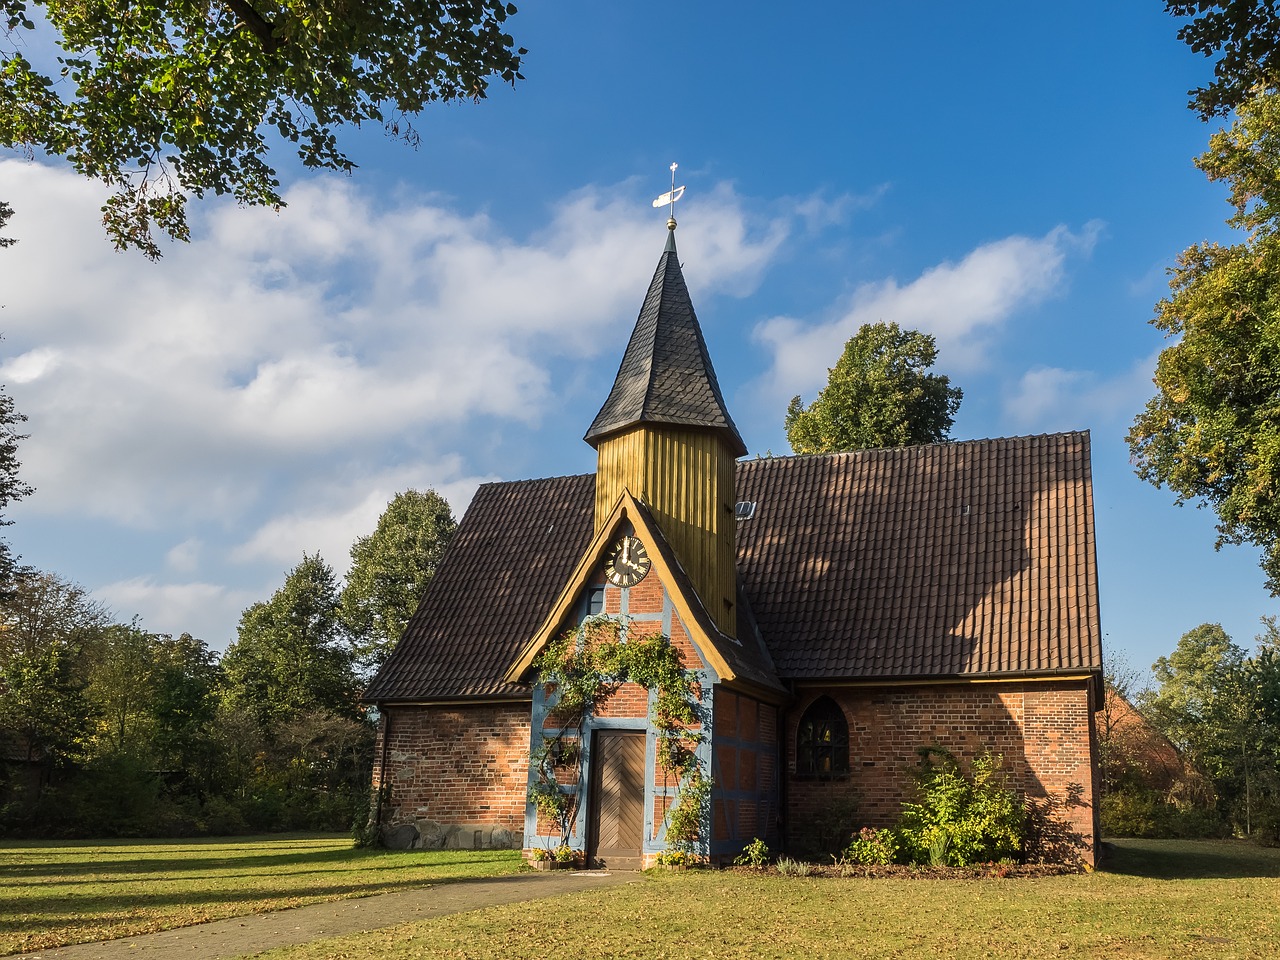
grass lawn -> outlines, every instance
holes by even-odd
[[[930,880],[801,879],[713,872],[657,874],[647,882],[540,903],[495,908],[265,953],[270,960],[457,958],[631,957],[644,958],[804,958],[848,957],[973,958],[1268,958],[1280,955],[1280,851],[1215,842],[1119,841],[1107,869],[1092,874],[1031,879]]]
[[[124,936],[317,902],[423,886],[436,881],[513,873],[523,868],[518,851],[423,851],[399,852],[353,849],[351,838],[327,834],[179,841],[63,842],[0,842],[0,954]]]

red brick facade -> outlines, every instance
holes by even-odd
[[[1051,799],[1059,804],[1052,815],[1078,837],[1086,861],[1093,862],[1098,834],[1098,796],[1094,718],[1088,681],[1024,682],[804,690],[787,714],[787,815],[789,839],[804,833],[805,827],[831,817],[833,810],[848,810],[858,826],[889,826],[896,820],[902,801],[912,798],[912,771],[918,767],[920,746],[940,746],[964,761],[985,750],[1002,755],[1014,786],[1033,802]],[[799,723],[806,708],[824,694],[840,705],[849,725],[849,774],[828,780],[795,776],[795,746]]]
[[[530,703],[520,702],[439,706],[388,706],[380,722],[373,782],[375,790],[386,784],[381,800],[380,819],[387,844],[397,847],[454,848],[522,847],[524,829],[530,734]]]

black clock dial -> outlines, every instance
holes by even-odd
[[[621,587],[630,587],[640,582],[650,570],[651,560],[643,543],[635,537],[627,535],[621,538],[614,546],[607,557],[605,571],[608,582]]]

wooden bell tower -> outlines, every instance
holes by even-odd
[[[735,462],[747,450],[726,408],[676,254],[674,217],[668,221],[668,238],[610,393],[584,438],[598,451],[594,521],[598,532],[625,489],[649,507],[716,626],[725,634],[736,637]]]

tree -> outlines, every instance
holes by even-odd
[[[243,612],[236,641],[228,648],[222,660],[228,702],[234,707],[249,711],[265,729],[319,708],[347,718],[356,716],[356,683],[349,650],[339,614],[339,600],[335,574],[319,555],[304,555],[302,562],[290,571],[282,587],[266,602],[255,603]]]
[[[1280,593],[1280,233],[1280,95],[1270,95],[1242,105],[1236,123],[1210,140],[1210,150],[1196,161],[1212,179],[1226,181],[1236,213],[1228,222],[1250,231],[1244,242],[1228,246],[1202,242],[1183,252],[1171,274],[1171,296],[1158,302],[1152,324],[1177,341],[1160,352],[1154,381],[1158,391],[1126,435],[1138,475],[1157,486],[1169,486],[1179,504],[1198,499],[1215,509],[1219,520],[1217,545],[1251,543],[1263,549],[1261,563],[1273,593]]]
[[[1179,29],[1177,36],[1194,51],[1208,57],[1221,55],[1214,65],[1214,82],[1190,91],[1191,105],[1205,120],[1215,115],[1226,115],[1259,92],[1275,91],[1280,73],[1280,15],[1274,3],[1255,0],[1166,0],[1166,11],[1175,16],[1194,18]]]
[[[295,145],[305,167],[349,171],[355,166],[338,146],[335,130],[343,124],[379,123],[393,136],[415,145],[420,139],[409,120],[433,101],[482,100],[493,77],[514,85],[523,55],[503,26],[516,7],[501,0],[393,0],[383,3],[348,4],[321,0],[226,0],[202,4],[113,0],[87,6],[74,0],[0,0],[8,49],[0,53],[0,143],[65,157],[80,174],[103,181],[115,191],[104,208],[104,223],[117,248],[137,247],[153,259],[161,254],[151,228],[178,239],[188,238],[185,197],[230,194],[242,203],[282,206],[276,173],[268,161],[268,137],[279,136]],[[53,76],[26,58],[18,30],[50,30],[61,54]]]
[[[5,201],[0,201],[0,231],[6,226],[13,213],[12,209]],[[0,236],[0,249],[16,243],[16,238]]]
[[[431,488],[424,492],[411,489],[397,494],[388,504],[371,535],[359,538],[351,548],[351,565],[342,596],[343,616],[355,644],[357,659],[365,666],[375,669],[383,663],[406,628],[457,527],[448,503]]]
[[[1175,743],[1192,765],[1210,777],[1220,799],[1221,812],[1244,834],[1253,834],[1258,810],[1274,805],[1273,780],[1265,771],[1275,769],[1274,731],[1268,731],[1264,722],[1269,709],[1263,698],[1274,683],[1274,654],[1266,653],[1260,658],[1248,658],[1246,650],[1234,643],[1219,624],[1203,624],[1182,636],[1172,656],[1158,659],[1153,667],[1158,687],[1143,698],[1143,708],[1151,720]]]
[[[846,344],[842,356],[830,370],[828,384],[806,410],[799,396],[793,397],[784,420],[788,439],[796,454],[817,453],[941,442],[946,441],[963,396],[961,389],[950,386],[948,377],[927,372],[938,356],[933,336],[916,331],[902,331],[896,323],[864,324]]]
[[[203,641],[184,633],[176,638],[165,636],[157,637],[152,708],[155,720],[155,749],[161,769],[182,770],[199,785],[213,786],[209,771],[211,760],[211,727],[217,712],[217,694],[222,675],[216,657]]]
[[[105,609],[89,600],[83,589],[52,574],[26,570],[16,575],[11,593],[0,603],[0,729],[16,734],[25,747],[28,760],[41,763],[40,789],[47,785],[55,770],[87,757],[92,733],[93,709],[85,694],[88,678],[87,664],[108,621]]]
[[[18,433],[18,426],[28,418],[16,410],[13,399],[4,392],[4,387],[0,384],[0,526],[12,525],[12,521],[4,518],[2,511],[12,502],[19,500],[31,494],[34,490],[19,478],[18,443],[28,435]],[[15,573],[16,561],[7,543],[0,539],[0,596],[7,591]],[[0,228],[4,225],[7,215],[4,205],[0,202]],[[5,239],[0,237],[0,246],[6,245]]]

